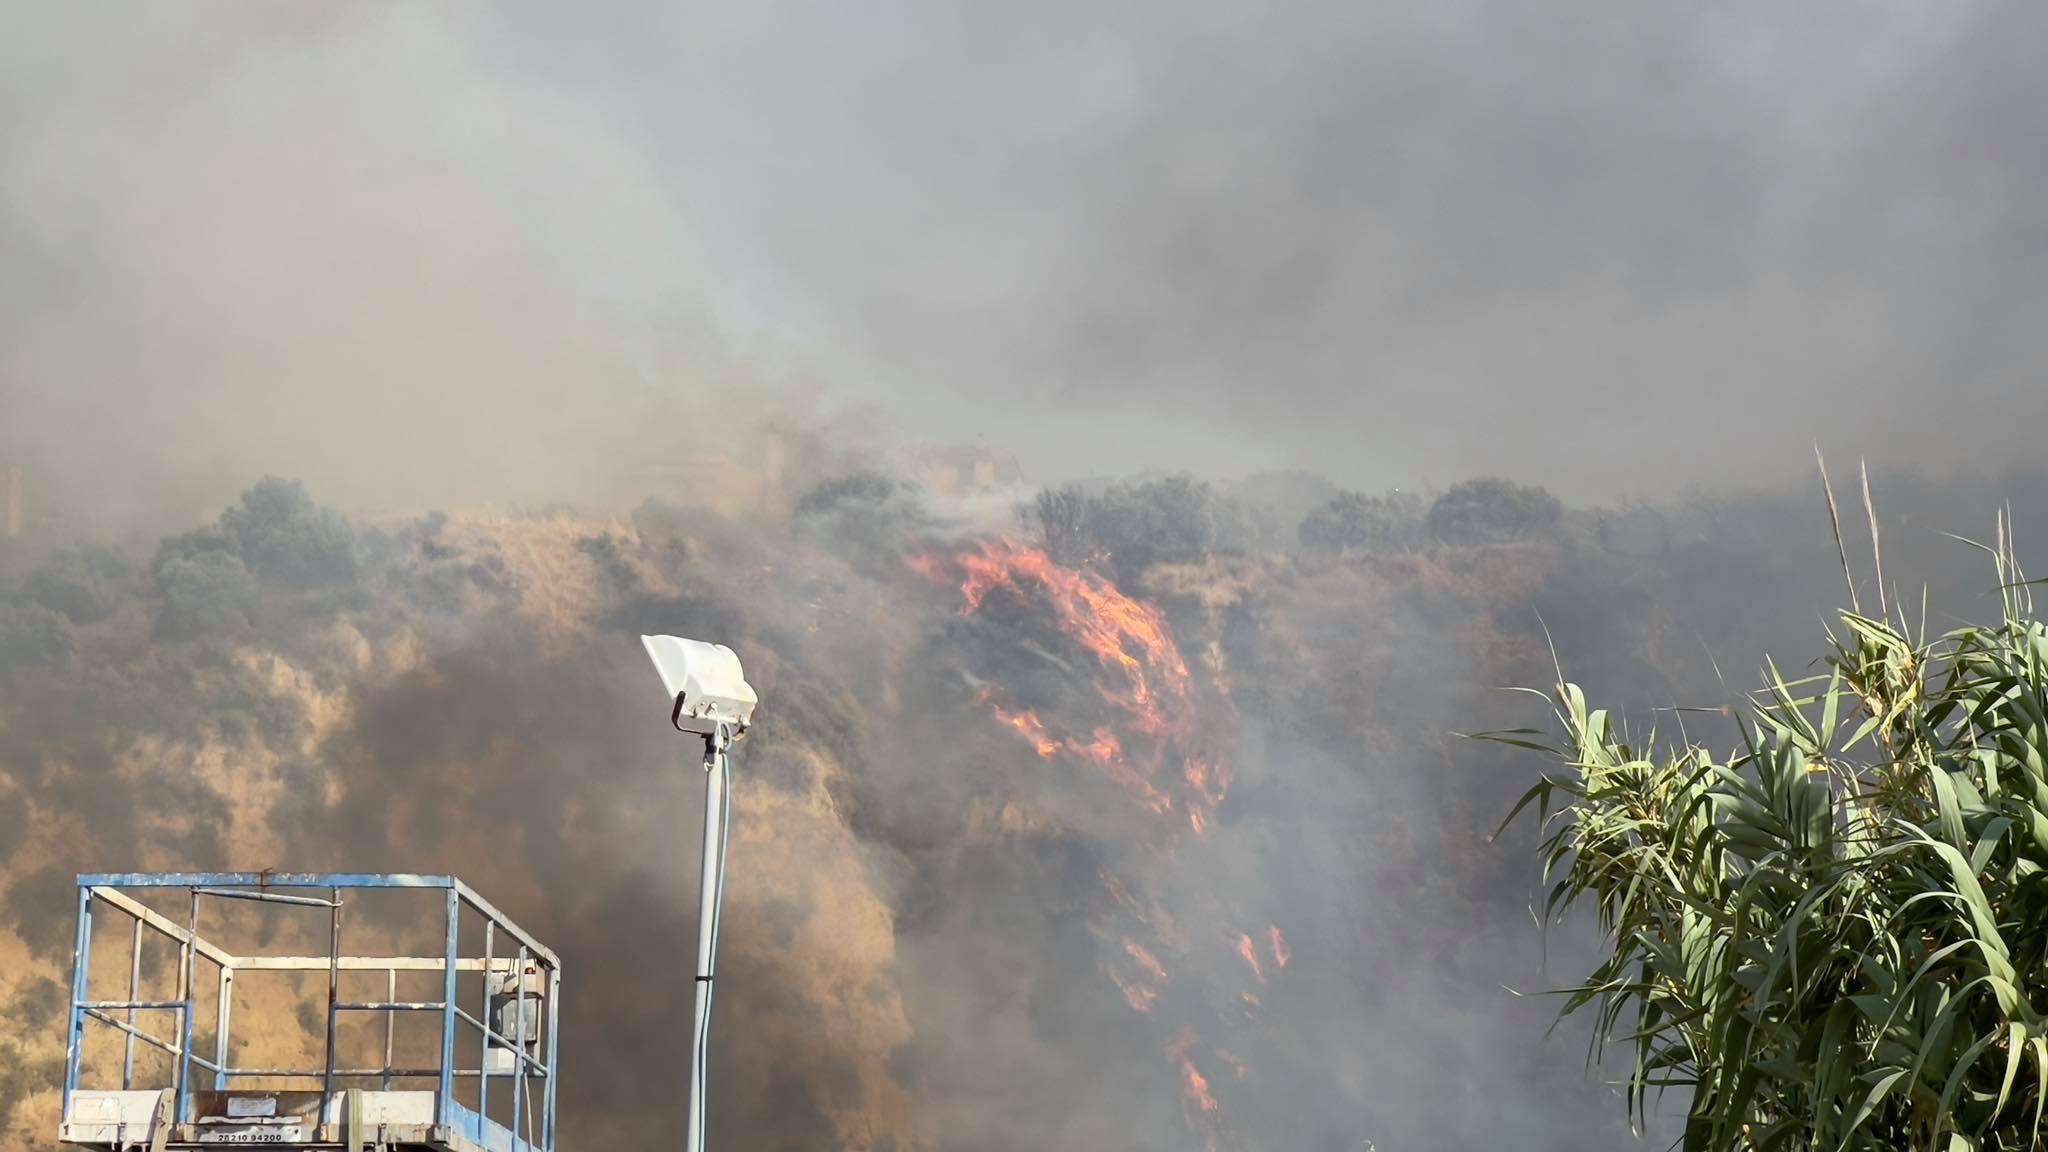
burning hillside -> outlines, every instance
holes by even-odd
[[[1143,840],[1153,859],[1173,860],[1201,846],[1186,843],[1209,832],[1230,785],[1228,686],[1218,668],[1209,699],[1197,698],[1194,679],[1160,608],[1129,596],[1096,573],[1055,564],[1042,549],[999,536],[949,556],[919,555],[910,561],[914,570],[936,579],[956,580],[965,614],[1008,612],[1021,633],[1039,619],[1075,649],[1086,673],[1099,700],[1050,703],[1051,726],[1035,707],[1011,707],[997,681],[980,681],[975,698],[1042,759],[1068,761],[1103,774],[1133,810],[1161,818]],[[1184,954],[1190,941],[1167,934],[1156,893],[1106,868],[1101,877],[1104,898],[1096,918],[1104,938],[1118,941],[1103,957],[1103,970],[1134,1012],[1151,1015],[1173,983],[1158,954]],[[1247,1068],[1224,1047],[1203,1041],[1202,1024],[1214,1031],[1245,1018],[1233,1013],[1173,1026],[1162,1053],[1182,1077],[1189,1123],[1207,1136],[1210,1147],[1234,1141],[1202,1065],[1246,1077]],[[1239,933],[1235,946],[1257,984],[1265,981],[1264,965],[1250,935]],[[1274,969],[1286,965],[1285,941],[1277,927],[1268,927]],[[1166,998],[1183,1012],[1211,1001],[1213,994]],[[1253,1010],[1260,1002],[1248,987],[1237,998]]]
[[[1539,614],[1585,677],[1659,693],[1645,655],[1670,653],[1700,587],[1699,551],[1623,555],[1568,522],[1504,530],[1485,507],[1433,528],[1405,505],[1336,500],[1303,532],[1186,480],[1054,496],[1024,528],[968,532],[936,523],[912,490],[883,477],[821,485],[789,524],[748,525],[712,512],[650,503],[628,518],[454,515],[372,522],[344,518],[283,481],[260,484],[220,518],[141,555],[83,544],[17,568],[0,600],[0,1104],[7,1148],[39,1147],[52,1120],[70,874],[81,869],[272,867],[445,871],[464,875],[565,956],[562,1128],[566,1148],[658,1143],[678,1129],[676,1017],[690,992],[667,962],[692,943],[695,785],[649,702],[635,634],[658,630],[719,638],[740,651],[765,703],[740,758],[714,1066],[713,1140],[788,1149],[1218,1148],[1593,1146],[1607,1139],[1580,1110],[1554,1106],[1586,1094],[1573,1053],[1536,1056],[1546,1014],[1498,991],[1534,979],[1518,884],[1505,884],[1481,841],[1517,782],[1443,734],[1485,704],[1487,685],[1542,681],[1550,663]],[[238,1004],[251,1044],[285,1043],[252,1025],[298,1007]],[[1760,565],[1759,553],[1722,541],[1715,563]]]

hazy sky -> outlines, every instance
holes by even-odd
[[[692,2],[663,4],[9,4],[0,71],[0,442],[29,440],[114,492],[179,477],[283,470],[345,500],[414,504],[570,487],[663,395],[684,395],[697,416],[678,444],[757,402],[763,383],[823,387],[911,434],[988,439],[1017,453],[1032,478],[1175,467],[1222,475],[1304,466],[1362,486],[1506,473],[1588,499],[1799,472],[1816,437],[1840,454],[1945,465],[2024,456],[2048,408],[2037,374],[2048,260],[2048,108],[2039,97],[2048,12],[2042,4],[1814,3],[979,3]]]

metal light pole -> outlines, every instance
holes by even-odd
[[[692,1074],[688,1100],[687,1152],[703,1152],[706,1085],[706,1069],[715,959],[730,820],[730,747],[749,725],[757,697],[744,678],[737,656],[727,647],[670,636],[642,636],[643,644],[660,674],[672,702],[670,721],[676,729],[702,737],[705,799],[697,958],[694,992]]]

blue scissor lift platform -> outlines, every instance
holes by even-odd
[[[553,1152],[560,960],[466,885],[451,876],[336,873],[123,873],[78,876],[78,917],[59,1140],[93,1148],[197,1149],[229,1144],[451,1152]],[[347,936],[382,942],[371,955],[343,948]]]

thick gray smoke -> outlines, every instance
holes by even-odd
[[[125,5],[14,5],[0,62],[0,432],[74,493],[133,477],[190,516],[266,469],[291,472],[339,500],[417,506],[438,495],[539,499],[610,490],[589,462],[643,424],[672,430],[807,380],[879,411],[883,428],[960,440],[985,432],[1038,478],[1192,466],[1223,475],[1303,463],[1365,487],[1498,471],[1597,497],[1796,470],[1813,437],[1874,457],[2015,455],[2045,412],[2033,375],[2043,290],[2042,110],[2032,91],[2047,16],[2031,3],[1593,4],[1566,13],[1513,4],[837,4],[773,0],[753,4],[612,5],[600,16],[550,5],[220,5],[139,13]]]

